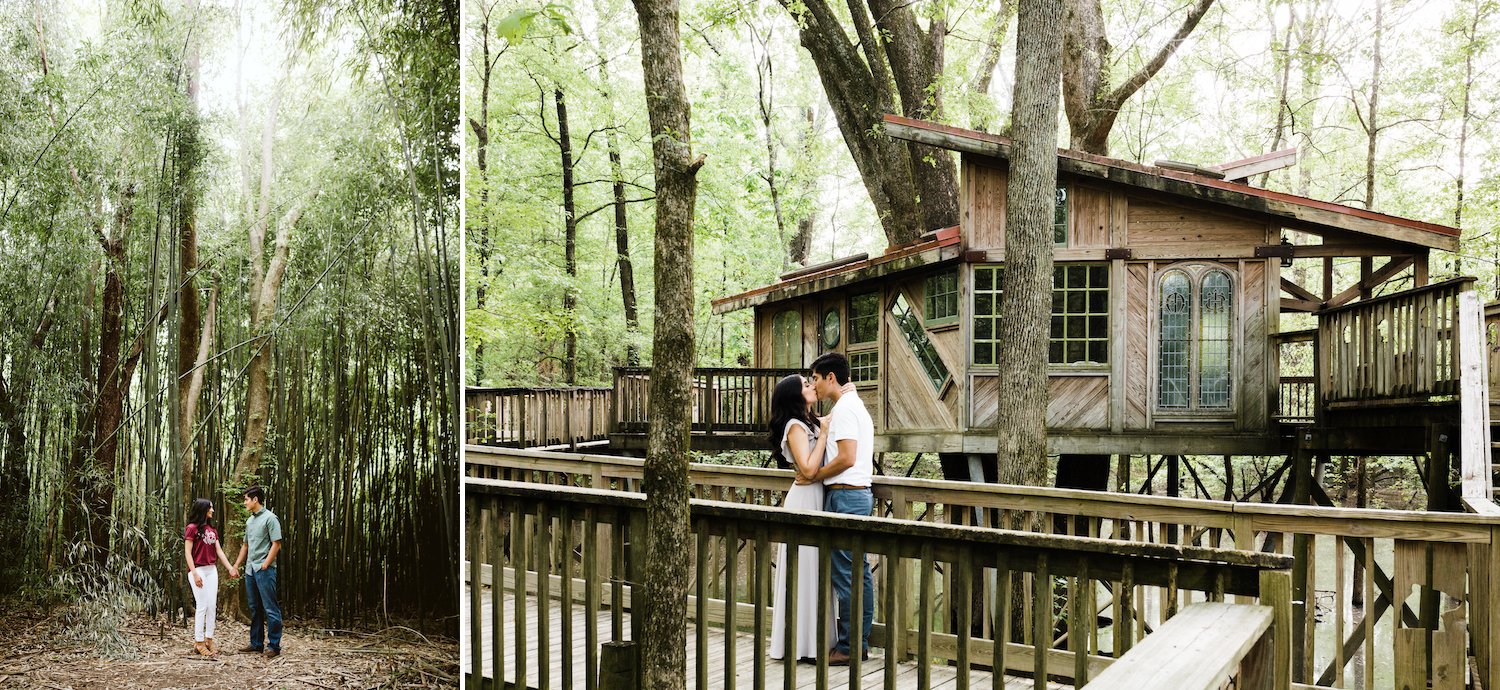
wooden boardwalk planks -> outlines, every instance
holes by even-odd
[[[461,645],[460,668],[467,673],[472,667],[471,648],[481,650],[483,676],[494,678],[492,620],[493,595],[487,586],[480,591],[482,631],[480,644]],[[537,600],[528,596],[526,603],[526,688],[537,688],[542,679],[536,661],[540,659]],[[563,650],[561,646],[563,613],[560,601],[552,600],[548,618],[552,632],[547,657],[551,661],[547,675],[553,687],[561,688]],[[581,687],[585,676],[587,613],[576,604],[571,612],[573,681]],[[711,627],[708,632],[709,671],[708,688],[725,687],[725,634],[723,628]],[[754,642],[752,634],[741,632],[737,636],[734,670],[741,683],[748,683],[753,674]],[[861,688],[881,688],[885,673],[883,656],[873,655],[860,668]],[[957,668],[945,665],[933,665],[930,670],[933,690],[951,690],[957,686]],[[917,666],[912,662],[897,663],[896,686],[897,690],[914,690],[918,683]],[[505,683],[514,683],[516,670],[514,635],[506,634],[502,664]],[[783,688],[783,665],[781,661],[767,659],[764,684],[769,688]],[[816,667],[800,663],[796,669],[798,690],[816,688]],[[685,639],[689,674],[696,668],[696,627],[690,620]],[[601,610],[593,622],[601,642],[611,641],[611,619],[609,610]],[[828,668],[828,688],[850,688],[848,667]],[[514,629],[517,600],[508,593],[504,598],[502,624],[508,633]],[[992,680],[989,671],[971,671],[970,687],[977,690],[991,688]],[[1035,686],[1030,678],[1006,678],[1005,690],[1032,690]],[[470,619],[470,609],[465,606],[459,628],[466,629]],[[1047,690],[1064,690],[1072,686],[1049,681]],[[466,585],[463,600],[467,602],[472,593]]]

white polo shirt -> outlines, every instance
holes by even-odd
[[[825,449],[825,466],[838,455],[837,441],[851,439],[856,441],[855,463],[841,474],[823,480],[825,485],[838,484],[857,486],[871,486],[873,474],[873,422],[857,393],[852,392],[842,395],[831,410],[827,427],[828,439]]]

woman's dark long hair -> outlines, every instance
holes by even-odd
[[[802,394],[803,380],[800,375],[790,375],[778,382],[771,393],[770,408],[770,433],[768,438],[772,457],[780,468],[793,469],[791,459],[784,457],[781,448],[787,424],[794,419],[802,421],[811,430],[815,432],[820,428],[817,417],[812,414],[807,403]]]
[[[205,498],[199,498],[194,501],[191,507],[187,523],[197,525],[199,534],[202,534],[206,526],[211,526],[211,522],[207,512],[213,507],[211,501]]]

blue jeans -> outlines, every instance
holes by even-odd
[[[279,652],[283,626],[277,591],[276,569],[258,570],[246,577],[246,592],[251,615],[250,646],[258,650],[262,649],[264,639],[268,632],[269,638],[268,643],[270,648]]]
[[[831,556],[832,567],[831,580],[838,603],[838,637],[835,649],[843,654],[850,654],[851,591],[853,556],[850,551],[834,550]],[[825,511],[869,517],[873,510],[873,493],[868,489],[828,489],[825,498]],[[872,575],[867,561],[861,559],[864,580],[863,595],[863,646],[867,651],[873,619],[875,594]]]

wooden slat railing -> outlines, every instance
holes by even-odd
[[[465,431],[467,444],[531,448],[572,449],[607,442],[611,389],[599,387],[543,388],[470,388],[465,389]]]
[[[1157,602],[1141,595],[1160,591],[1167,619],[1193,601],[1224,601],[1227,596],[1272,606],[1279,622],[1271,630],[1273,656],[1258,667],[1273,674],[1278,689],[1290,687],[1291,558],[1249,551],[1041,534],[958,525],[785,510],[749,504],[694,499],[690,509],[697,550],[687,609],[697,634],[687,642],[696,652],[691,672],[698,688],[745,686],[794,688],[808,679],[829,688],[826,651],[813,669],[798,669],[794,653],[774,662],[768,653],[773,551],[786,543],[788,597],[796,597],[798,569],[816,568],[822,583],[817,618],[824,621],[831,607],[829,554],[836,548],[876,556],[875,616],[868,646],[884,650],[888,660],[916,658],[915,667],[885,663],[882,686],[895,690],[899,674],[913,673],[919,689],[933,688],[934,670],[954,665],[956,688],[1004,687],[1004,672],[982,679],[974,667],[1022,671],[1037,678],[1062,677],[1082,686],[1111,663],[1109,634],[1102,637],[1094,612],[1115,609],[1113,655],[1128,651],[1151,625],[1133,613]],[[469,582],[495,582],[487,598],[479,585],[470,587],[468,610],[489,613],[471,617],[469,672],[524,687],[596,686],[603,672],[594,664],[601,618],[607,610],[612,643],[639,638],[630,603],[639,586],[645,536],[645,499],[636,493],[467,477]],[[820,547],[818,561],[798,563],[798,544]],[[709,649],[710,627],[740,633],[722,636],[723,651]],[[556,630],[547,612],[555,599],[561,609]],[[856,654],[848,678],[863,679]],[[851,626],[851,648],[860,649],[858,626]],[[807,621],[789,620],[788,639]],[[525,475],[533,470],[507,468],[502,474]],[[580,632],[584,659],[576,658]],[[575,625],[575,612],[591,624]],[[504,630],[509,611],[514,630]],[[1040,583],[1043,595],[1028,595]]]
[[[1399,687],[1398,679],[1419,688],[1440,676],[1461,677],[1466,651],[1472,648],[1479,677],[1487,688],[1500,679],[1500,642],[1489,631],[1500,631],[1500,532],[1500,511],[1487,515],[1275,505],[884,477],[875,477],[876,514],[931,523],[1001,526],[1163,545],[1196,545],[1293,554],[1296,544],[1307,557],[1304,580],[1294,582],[1294,681],[1301,683]],[[587,487],[638,488],[644,461],[624,458],[470,448],[465,459],[467,476],[510,478]],[[764,506],[777,506],[793,478],[789,471],[694,463],[690,471],[696,497]],[[1146,629],[1163,620],[1171,595],[1136,598],[1134,619]],[[1356,560],[1370,573],[1359,592],[1353,588],[1353,568]],[[1366,636],[1366,612],[1378,628],[1377,636]],[[1112,599],[1107,614],[1120,621],[1123,613]],[[1367,675],[1363,680],[1351,678],[1357,669]],[[1126,644],[1123,637],[1104,645]]]
[[[1286,422],[1312,422],[1315,416],[1316,406],[1315,376],[1281,376],[1278,405],[1274,415],[1278,420]]]
[[[783,377],[804,372],[796,369],[745,368],[694,368],[692,430],[710,434],[718,432],[767,432],[769,428],[769,405],[772,389]],[[613,395],[616,408],[612,416],[618,433],[643,433],[647,426],[647,408],[651,367],[616,367],[614,371]]]
[[[1358,302],[1318,312],[1320,352],[1324,402],[1329,405],[1380,400],[1425,400],[1435,396],[1456,395],[1459,391],[1458,294],[1473,290],[1474,277],[1460,278]]]

